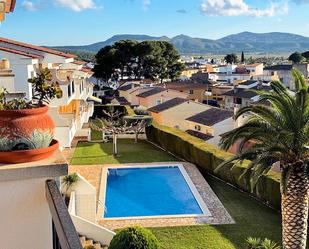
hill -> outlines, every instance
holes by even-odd
[[[183,54],[205,54],[210,53],[221,54],[245,51],[243,52],[262,53],[283,53],[298,51],[305,51],[309,50],[309,38],[295,34],[275,32],[267,33],[261,33],[244,32],[236,34],[232,34],[217,40],[206,39],[202,38],[195,38],[184,35],[179,35],[172,38],[169,38],[165,36],[157,37],[145,35],[136,35],[128,34],[116,35],[104,41],[84,46],[53,46],[53,48],[64,50],[96,52],[101,48],[108,45],[111,45],[117,41],[126,39],[130,39],[139,41],[152,40],[163,40],[168,41],[175,45],[179,52]]]

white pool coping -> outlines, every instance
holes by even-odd
[[[178,218],[201,217],[207,217],[212,216],[206,204],[197,189],[184,167],[183,164],[175,163],[169,164],[160,164],[156,165],[152,164],[147,164],[139,165],[141,164],[131,165],[127,165],[112,167],[107,167],[102,169],[101,186],[99,196],[99,202],[104,208],[98,208],[98,218],[105,220],[128,220],[145,219],[168,218]],[[106,189],[108,169],[112,169],[137,168],[161,168],[164,167],[178,167],[188,186],[203,214],[187,214],[167,215],[145,216],[139,216],[117,217],[104,217],[105,201],[106,197]]]

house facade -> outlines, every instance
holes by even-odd
[[[160,86],[171,90],[178,91],[179,93],[183,93],[187,95],[187,99],[195,101],[202,102],[207,99],[207,92],[211,93],[211,88],[207,81],[207,83],[198,83],[194,81],[188,80],[189,81],[184,81],[170,82],[163,84],[158,85]]]
[[[175,98],[161,104],[148,109],[154,121],[162,125],[171,127],[179,129],[185,131],[189,129],[188,124],[186,121],[187,118],[193,115],[204,111],[210,108],[210,106],[197,102],[185,99],[186,98]]]
[[[207,110],[187,118],[186,120],[188,124],[188,128],[190,128],[186,131],[190,134],[200,138],[207,141],[207,143],[214,144],[212,145],[218,146],[221,138],[222,134],[231,130],[234,129],[233,111],[231,111],[212,107]]]
[[[147,108],[150,108],[157,105],[164,103],[164,102],[178,97],[181,98],[187,98],[187,94],[175,90],[163,88],[164,87],[154,87],[152,88],[141,88],[142,92],[136,95],[137,99],[137,105],[143,106]]]

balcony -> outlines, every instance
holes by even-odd
[[[19,248],[26,249],[40,248],[49,249],[82,249],[77,233],[57,185],[60,176],[68,175],[68,165],[59,151],[56,151],[52,156],[44,160],[26,163],[1,165],[0,170],[0,188],[1,200],[0,204],[1,216],[0,228],[1,238],[1,248],[10,249],[15,249]]]

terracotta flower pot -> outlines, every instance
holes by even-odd
[[[5,137],[12,139],[25,136],[26,135],[31,135],[35,130],[39,130],[43,132],[49,131],[53,136],[54,132],[55,125],[52,119],[48,114],[48,106],[44,106],[36,108],[17,110],[0,110],[0,136]]]
[[[45,159],[52,155],[59,147],[59,144],[57,140],[52,140],[52,141],[49,147],[41,148],[40,149],[26,150],[13,151],[5,152],[0,152],[0,163],[13,163],[11,164],[28,162],[41,160]]]

